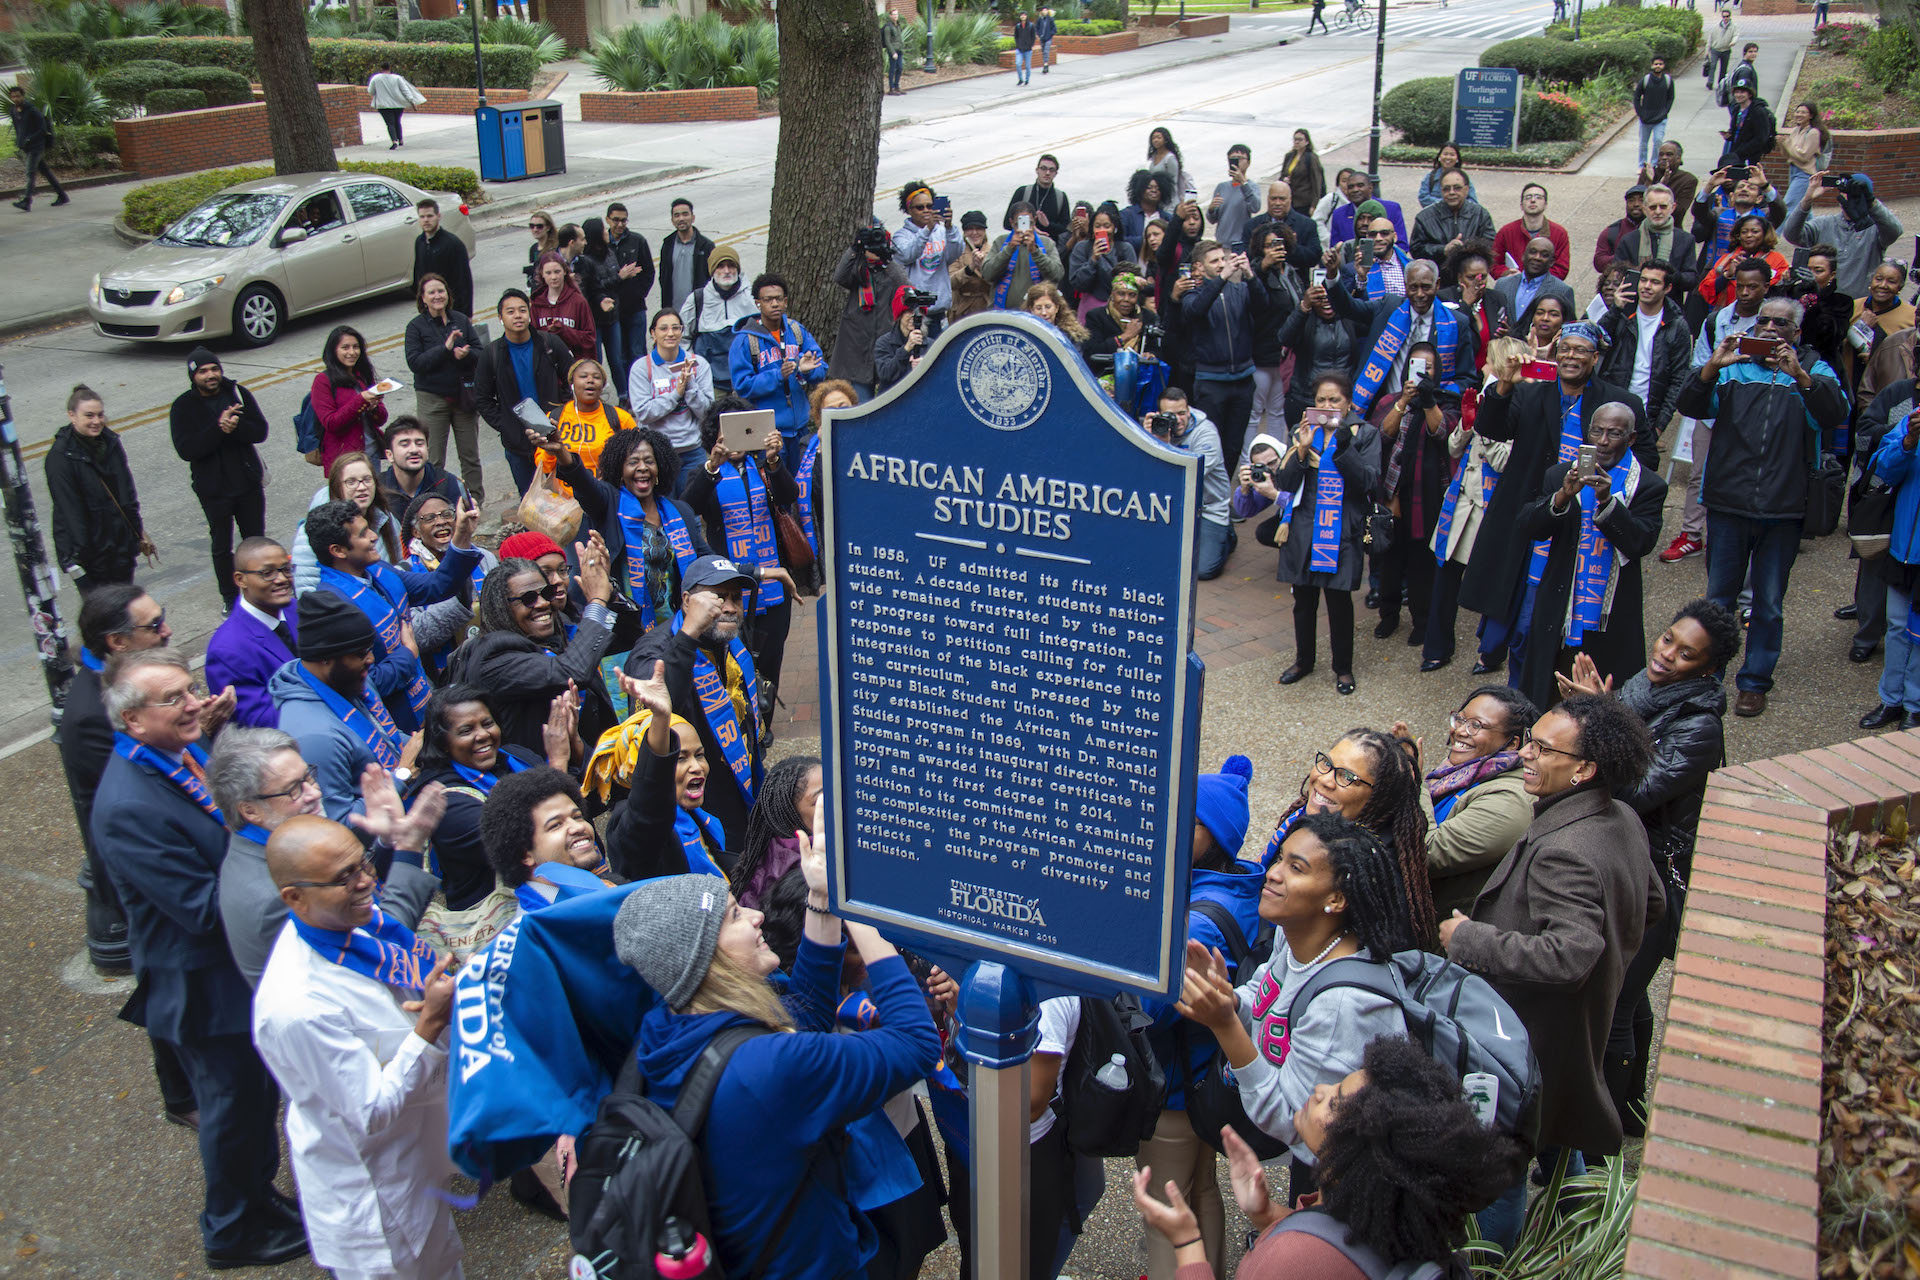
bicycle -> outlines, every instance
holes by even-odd
[[[1354,0],[1347,0],[1346,4],[1336,17],[1334,26],[1343,29],[1356,24],[1363,28],[1370,28],[1375,20],[1373,10]]]

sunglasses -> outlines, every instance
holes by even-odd
[[[557,604],[567,598],[567,586],[563,583],[555,583],[545,587],[521,593],[511,598],[523,608],[530,609],[535,607],[543,597]]]
[[[536,231],[543,232],[551,229],[551,225],[543,222],[536,221],[528,224],[530,229]]]

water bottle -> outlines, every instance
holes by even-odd
[[[712,1274],[715,1270],[709,1242],[687,1222],[677,1217],[668,1217],[661,1227],[653,1266],[662,1280],[692,1280]]]
[[[1110,1058],[1095,1074],[1095,1080],[1101,1087],[1116,1093],[1126,1092],[1129,1084],[1129,1078],[1125,1056],[1116,1052]]]

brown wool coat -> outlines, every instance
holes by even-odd
[[[1595,784],[1536,802],[1533,823],[1488,880],[1467,921],[1454,930],[1448,951],[1451,959],[1487,978],[1525,1024],[1541,1066],[1543,1088],[1540,1143],[1611,1155],[1619,1151],[1623,1132],[1601,1073],[1602,1057],[1623,975],[1645,932],[1665,914],[1664,891],[1653,870],[1643,826],[1634,811]]]

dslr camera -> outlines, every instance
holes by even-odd
[[[1155,412],[1150,419],[1150,430],[1155,437],[1170,441],[1180,424],[1177,414],[1164,412]]]
[[[870,254],[883,263],[890,261],[894,255],[895,250],[891,236],[883,227],[874,226],[863,228],[856,232],[854,247],[859,251]]]
[[[929,291],[907,288],[903,297],[904,304],[913,314],[913,327],[917,330],[922,328],[928,309],[938,301],[936,295]]]
[[[1249,467],[1251,479],[1256,483],[1266,482],[1270,478],[1271,472],[1269,467],[1265,464],[1251,463]]]
[[[1829,175],[1822,180],[1823,189],[1836,192],[1843,198],[1855,194],[1858,186],[1851,175]]]

